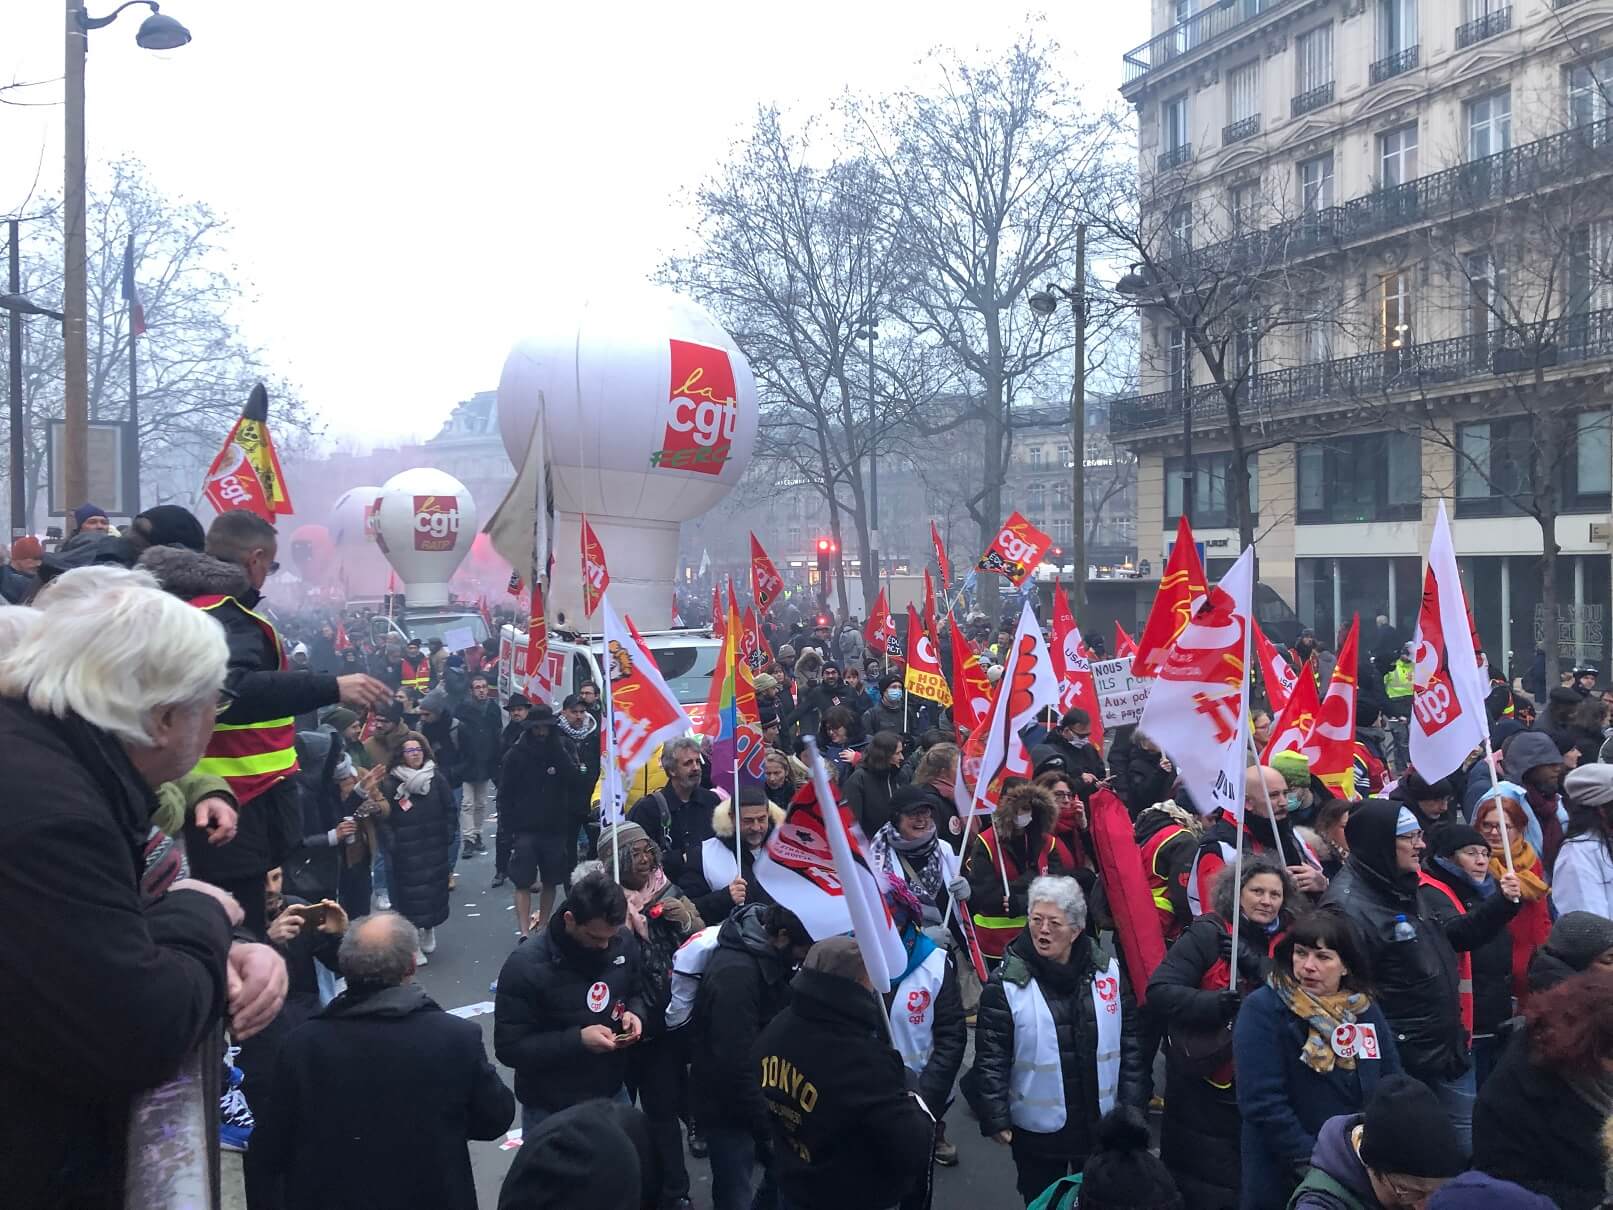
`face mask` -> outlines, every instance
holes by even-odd
[[[1089,746],[1091,742],[1090,735],[1075,735],[1070,738],[1069,742],[1074,748],[1079,749]]]
[[[888,702],[895,703],[901,702],[903,695],[903,690],[899,688],[893,687],[886,691],[885,697]]]
[[[1029,811],[1016,814],[1014,821],[1017,828],[1021,830],[1028,828],[1032,821],[1033,815]]]
[[[1301,809],[1301,797],[1298,791],[1289,791],[1287,795],[1287,808],[1291,813]]]

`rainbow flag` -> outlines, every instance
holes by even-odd
[[[723,642],[700,732],[712,738],[712,780],[727,789],[732,776],[736,787],[763,784],[765,751],[754,687],[754,674],[742,654],[744,634],[734,599],[730,594],[724,626]]]

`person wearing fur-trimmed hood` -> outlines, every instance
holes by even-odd
[[[975,837],[965,860],[964,873],[970,888],[968,900],[981,952],[990,960],[1000,959],[1009,943],[1025,928],[1027,907],[1026,894],[1032,881],[1042,875],[1068,874],[1076,867],[1066,844],[1054,834],[1058,808],[1049,791],[1033,784],[1022,783],[1004,788],[990,826]]]
[[[715,924],[725,920],[740,904],[774,902],[754,876],[754,865],[769,838],[786,817],[783,809],[769,802],[760,787],[744,787],[739,794],[740,857],[736,858],[734,813],[731,801],[725,798],[711,813],[711,837],[689,843],[677,883],[705,922]]]

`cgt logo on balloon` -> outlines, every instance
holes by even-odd
[[[737,426],[738,410],[734,373],[727,353],[719,348],[673,339],[670,344],[670,390],[665,410],[662,447],[651,452],[650,462],[653,467],[691,471],[711,475],[720,474],[729,458]]]
[[[415,495],[413,516],[414,548],[418,551],[442,552],[454,550],[460,530],[460,515],[457,496]]]

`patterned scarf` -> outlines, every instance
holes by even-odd
[[[642,888],[636,890],[624,888],[628,904],[628,920],[634,932],[641,938],[647,938],[647,924],[643,912],[668,886],[668,878],[658,863],[650,877]]]
[[[1337,1056],[1332,1047],[1332,1033],[1339,1025],[1356,1023],[1370,1007],[1371,1000],[1362,993],[1341,991],[1329,996],[1313,996],[1292,980],[1278,978],[1275,973],[1267,980],[1288,1009],[1307,1022],[1308,1032],[1300,1057],[1309,1068],[1320,1074],[1328,1074],[1336,1065],[1345,1070],[1354,1070],[1356,1058]]]
[[[1527,903],[1541,900],[1551,890],[1539,873],[1543,868],[1542,862],[1532,845],[1525,839],[1521,829],[1515,828],[1509,814],[1508,825],[1508,837],[1511,843],[1514,872],[1519,882],[1523,901]],[[1508,872],[1503,857],[1491,856],[1490,871],[1497,881]]]

